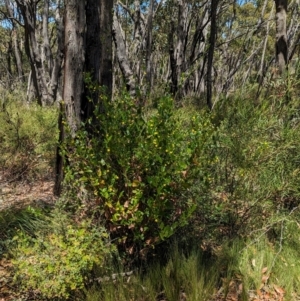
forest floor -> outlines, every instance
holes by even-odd
[[[32,204],[39,205],[48,204],[50,205],[54,203],[55,199],[53,192],[54,181],[48,178],[36,179],[32,182],[27,180],[17,181],[5,181],[5,173],[0,173],[0,211],[4,210],[13,209],[18,209]]]
[[[0,174],[0,211],[9,210],[18,210],[30,205],[39,206],[49,206],[53,205],[56,199],[53,194],[54,181],[49,178],[34,179],[34,181],[24,180],[14,180],[9,177],[2,171]],[[0,301],[25,300],[36,300],[27,294],[23,296],[17,295],[14,292],[12,285],[13,276],[12,265],[9,259],[4,257],[0,261]]]
[[[49,178],[36,179],[32,182],[28,180],[10,181],[6,180],[6,175],[2,172],[0,175],[0,211],[20,209],[29,205],[40,206],[50,206],[54,204],[56,199],[53,194],[53,189],[54,181]],[[15,294],[12,285],[13,275],[13,271],[11,261],[4,257],[0,261],[0,301],[27,300],[37,300],[34,296],[34,292],[27,292],[22,296]],[[284,301],[284,291],[282,288],[275,286],[270,287],[262,282],[261,289],[257,291],[253,291],[247,293],[249,301]],[[231,281],[227,294],[222,287],[212,296],[211,301],[237,301],[242,300],[242,287],[238,280],[236,281]],[[184,294],[178,298],[182,301],[190,301]],[[158,297],[156,301],[168,301],[162,297]]]

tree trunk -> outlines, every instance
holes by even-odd
[[[110,96],[112,93],[112,41],[113,19],[113,0],[101,0],[100,3],[100,66],[99,71],[100,77],[99,82],[100,86],[106,87],[106,91]]]
[[[21,55],[18,44],[17,35],[17,33],[15,29],[14,29],[12,33],[13,47],[15,60],[16,66],[16,68],[18,72],[18,80],[21,82],[25,82],[24,74],[23,69]]]
[[[173,32],[175,28],[173,21],[171,24],[171,30],[169,31],[168,38],[169,49],[170,69],[171,85],[170,90],[173,95],[177,95],[176,94],[178,90],[178,82],[177,71],[177,67],[174,48],[174,37]]]
[[[219,0],[212,0],[211,3],[211,7],[210,18],[211,24],[209,42],[208,56],[207,67],[207,104],[210,110],[212,109],[212,79],[213,61],[215,46],[216,35],[217,29],[217,12],[218,4]]]
[[[43,41],[41,54],[42,56],[41,61],[42,59],[42,64],[44,72],[44,74],[51,74],[51,70],[53,69],[53,58],[50,46],[50,42],[48,28],[49,8],[49,0],[44,0],[43,20],[42,23],[42,37]]]
[[[266,33],[263,45],[263,48],[261,56],[260,67],[258,72],[258,76],[259,90],[263,83],[265,74],[265,57],[267,46],[267,44],[269,36],[270,20],[273,20],[274,16],[274,3],[270,14],[270,18],[265,22],[267,22],[266,27]]]
[[[27,55],[29,59],[32,72],[32,78],[36,93],[37,100],[40,105],[48,104],[53,102],[49,95],[46,80],[44,75],[41,57],[36,38],[35,34],[36,26],[36,8],[37,2],[33,1],[31,2],[16,0],[16,2],[21,11],[24,20],[25,36],[25,50]]]
[[[99,101],[99,96],[98,92],[89,91],[87,86],[84,89],[84,79],[83,75],[84,71],[90,74],[93,84],[105,87],[109,96],[112,96],[112,42],[113,4],[112,0],[103,0],[99,1],[87,0],[87,2],[80,0],[67,0],[65,4],[65,58],[64,79],[63,102],[61,106],[61,113],[59,119],[59,125],[60,135],[59,140],[60,144],[65,141],[66,136],[65,129],[63,125],[63,118],[65,117],[73,137],[75,137],[81,121],[85,121],[88,118],[93,117],[94,109]],[[60,194],[62,189],[61,184],[63,179],[64,159],[58,149],[57,153],[56,168],[56,181],[54,191],[56,195]],[[93,135],[93,129],[87,129]]]
[[[152,53],[152,32],[153,14],[154,4],[154,0],[150,0],[148,16],[147,22],[147,26],[146,49],[146,76],[148,87],[147,91],[149,92],[147,93],[151,92],[152,87],[153,83],[152,71],[152,59],[151,61]]]
[[[61,5],[60,1],[58,1],[55,15],[55,19],[57,35],[57,48],[54,61],[53,62],[53,68],[51,71],[51,77],[49,87],[50,85],[50,92],[52,96],[56,101],[60,101],[61,99],[61,91],[60,87],[62,83],[61,82],[61,76],[62,64],[64,57],[64,33],[63,18],[61,15]]]
[[[90,74],[92,82],[104,88],[108,96],[111,97],[112,93],[112,41],[111,34],[112,36],[113,13],[113,1],[109,0],[101,1],[87,0],[86,9],[86,48],[85,71]],[[84,120],[92,116],[93,116],[94,108],[99,102],[99,91],[89,91],[87,86],[85,89],[86,96],[82,104],[82,109],[84,113]]]
[[[55,67],[53,67],[53,62],[48,33],[48,20],[49,0],[45,0],[45,4],[43,12],[42,32],[42,36],[37,36],[37,22],[38,18],[37,7],[39,0],[34,0],[28,1],[16,0],[16,3],[21,13],[25,31],[25,49],[27,57],[28,57],[32,73],[32,80],[36,93],[36,97],[39,104],[42,105],[52,104],[56,99],[56,94],[57,90],[54,83],[55,79],[58,83],[58,78],[53,75],[59,74],[59,72],[52,73]],[[40,51],[39,42],[40,38],[43,41],[42,52]],[[61,56],[59,56],[60,61],[58,65],[59,71],[61,67]],[[60,5],[59,0],[57,5]],[[60,49],[59,44],[57,49]]]
[[[276,57],[279,69],[279,74],[283,74],[287,66],[288,62],[288,52],[287,31],[286,21],[287,15],[287,0],[275,0],[276,8],[276,42],[275,46],[276,52]]]
[[[130,95],[134,96],[136,93],[136,82],[134,77],[133,72],[130,66],[126,50],[126,46],[123,38],[121,32],[121,28],[117,18],[116,13],[114,13],[113,22],[113,37],[116,48],[116,53],[118,61],[121,71],[126,83],[126,87],[130,94]]]
[[[22,65],[21,54],[18,45],[17,33],[16,26],[16,22],[14,19],[13,11],[10,5],[10,4],[9,0],[5,0],[5,4],[7,12],[12,24],[12,38],[13,48],[15,60],[16,67],[18,74],[18,80],[22,82],[25,82],[24,74]]]
[[[71,131],[71,135],[74,136],[79,127],[81,120],[81,105],[83,94],[83,82],[84,60],[84,51],[85,11],[85,3],[81,0],[66,0],[65,31],[65,53],[63,98],[65,107],[65,116]]]
[[[64,75],[63,102],[61,105],[61,110],[59,120],[59,141],[60,145],[65,141],[66,135],[65,128],[63,124],[63,119],[65,118],[68,124],[70,130],[70,134],[74,137],[79,127],[81,120],[81,105],[83,94],[83,82],[84,60],[84,45],[85,23],[85,1],[79,0],[67,0],[65,3],[65,54]],[[65,158],[60,154],[60,150],[59,146],[57,150],[56,169],[56,175],[54,191],[55,195],[60,195],[62,186],[64,163]]]

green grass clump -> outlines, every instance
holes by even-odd
[[[18,231],[32,235],[39,229],[45,226],[46,222],[46,213],[40,209],[29,206],[27,208],[19,209],[12,209],[0,211],[0,256],[9,251],[12,240]]]
[[[45,176],[54,165],[55,151],[58,131],[57,126],[57,108],[53,107],[41,107],[34,103],[29,104],[16,100],[3,102],[0,111],[0,165],[2,170],[5,174],[7,180],[30,177]]]
[[[290,218],[281,218],[277,224],[280,234],[277,239],[270,239],[270,234],[267,229],[261,230],[254,239],[236,239],[221,246],[216,255],[225,296],[229,293],[231,284],[234,283],[236,287],[241,286],[241,291],[238,292],[243,300],[250,300],[250,295],[256,294],[260,291],[283,297],[284,295],[284,300],[295,300],[296,296],[300,293],[299,261],[300,237],[298,224]]]
[[[186,300],[201,301],[209,300],[213,294],[217,283],[217,269],[213,266],[208,267],[200,251],[191,251],[189,255],[185,255],[178,250],[175,246],[172,254],[165,265],[157,263],[152,264],[147,267],[144,272],[135,272],[132,276],[116,278],[118,280],[103,282],[99,287],[95,286],[88,291],[86,300],[91,301],[101,300],[106,301],[121,300],[119,301],[134,300],[156,301],[159,298],[169,300],[178,300],[181,298],[186,298]]]

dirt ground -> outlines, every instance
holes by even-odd
[[[51,204],[55,201],[55,197],[53,195],[53,191],[54,181],[47,179],[36,180],[33,182],[24,181],[18,182],[10,182],[4,181],[0,174],[0,211],[15,208],[21,208],[34,203],[39,204]]]

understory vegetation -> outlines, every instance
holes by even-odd
[[[287,87],[276,87],[256,101],[251,90],[239,91],[228,97],[221,97],[211,113],[194,105],[191,100],[178,107],[170,96],[151,98],[146,106],[140,107],[126,94],[118,95],[113,102],[104,103],[92,121],[60,150],[68,159],[64,187],[64,194],[55,204],[14,209],[13,207],[0,211],[0,257],[11,262],[12,286],[19,300],[171,300],[225,300],[228,295],[233,300],[297,300],[300,294],[300,214],[299,210],[300,190],[300,104],[298,82],[293,82],[288,88],[289,93],[282,93]],[[56,126],[58,109],[51,107],[43,108],[14,99],[2,102],[0,113],[1,181],[24,181],[51,176],[53,169],[58,132]],[[88,130],[90,126],[97,135],[90,136]]]

